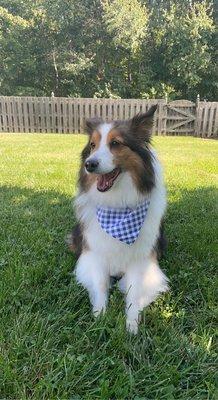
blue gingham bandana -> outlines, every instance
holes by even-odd
[[[142,226],[145,219],[150,201],[146,199],[143,203],[139,205],[135,208],[125,207],[127,208],[112,208],[108,207],[106,208],[98,206],[96,212],[98,221],[104,231],[113,237],[127,244],[133,244],[138,237]]]

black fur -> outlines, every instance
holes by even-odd
[[[72,230],[72,231],[68,236],[67,240],[66,240],[69,250],[75,254],[76,259],[78,259],[80,256],[82,252],[83,246],[83,234],[81,226],[79,223],[77,223]]]
[[[154,114],[157,109],[157,105],[154,105],[150,107],[150,109],[145,113],[139,113],[133,117],[130,121],[128,121],[130,132],[134,133],[134,135],[137,139],[139,141],[142,143],[150,143],[151,138],[152,134],[151,129],[153,124]]]
[[[160,259],[164,258],[167,248],[167,241],[164,230],[164,223],[162,219],[160,227],[159,236],[156,243],[155,250],[157,254],[157,258]]]
[[[124,145],[128,146],[133,152],[137,153],[142,160],[143,162],[144,168],[144,172],[141,176],[141,188],[143,192],[147,192],[147,193],[151,191],[155,185],[155,175],[152,160],[153,157],[151,152],[148,147],[144,145],[144,147],[141,145],[133,135],[125,135],[124,138]]]

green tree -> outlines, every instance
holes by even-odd
[[[172,0],[83,0],[37,0],[33,2],[29,0],[0,0],[0,94],[49,95],[53,90],[57,96],[108,97],[162,97],[168,94],[171,98],[182,97],[193,99],[198,94],[211,100],[216,97],[214,12],[212,1]]]

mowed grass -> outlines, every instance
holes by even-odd
[[[80,152],[87,138],[81,135],[1,134],[0,139],[0,374],[0,399],[57,399],[68,400],[89,399],[198,400],[215,399],[215,302],[217,254],[217,177],[218,141],[192,138],[155,137],[154,143],[164,164],[169,202],[166,218],[166,230],[169,243],[168,252],[161,265],[170,279],[171,291],[160,298],[144,311],[139,333],[136,337],[128,335],[125,330],[124,302],[121,294],[116,289],[111,293],[109,306],[106,315],[97,320],[92,317],[87,293],[76,284],[72,273],[75,263],[73,256],[67,252],[64,239],[74,223],[71,201],[75,192]]]

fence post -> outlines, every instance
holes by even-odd
[[[200,95],[198,94],[196,99],[195,116],[194,133],[195,136],[200,136],[200,125],[201,121],[199,119],[199,107],[200,99]]]
[[[162,123],[163,131],[162,129],[163,135],[165,135],[167,134],[167,125],[168,109],[167,105],[168,103],[168,95],[169,94],[165,93],[165,103],[163,105],[164,114],[163,115],[163,125]]]
[[[158,111],[157,120],[156,124],[157,130],[155,133],[158,135],[165,135],[166,133],[166,109],[165,105],[166,105],[164,98],[163,100],[158,101]]]

